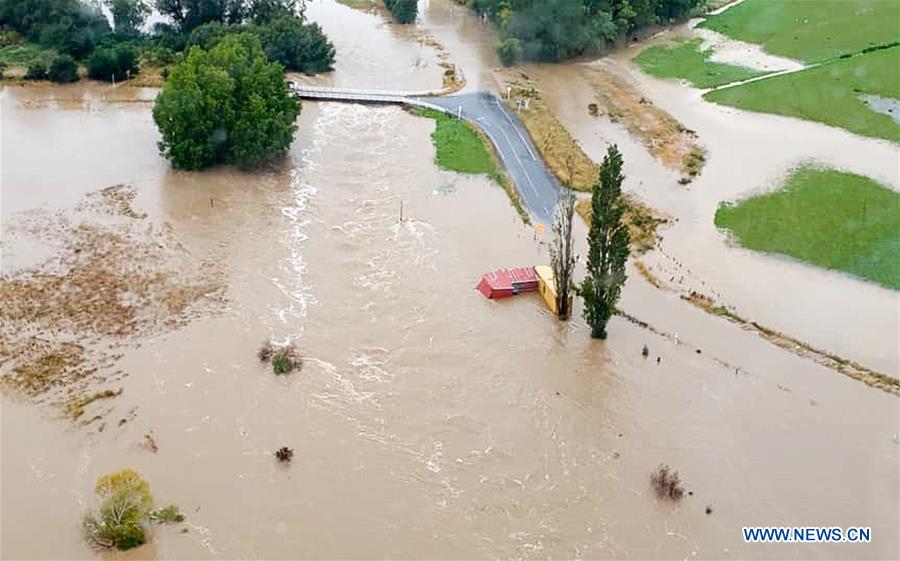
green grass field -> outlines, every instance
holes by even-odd
[[[843,271],[900,291],[900,194],[866,177],[829,169],[803,167],[794,171],[779,190],[749,198],[734,204],[721,204],[714,218],[717,227],[729,230],[738,244],[749,249],[784,254],[825,268]]]
[[[774,77],[731,88],[713,91],[703,95],[706,100],[744,109],[796,117],[844,128],[861,135],[900,141],[900,125],[889,116],[871,110],[858,96],[862,94],[872,94],[884,97],[900,98],[900,46],[842,59],[804,71]]]
[[[845,54],[856,53],[867,47],[900,41],[900,3],[896,0],[747,0],[717,16],[710,16],[700,26],[743,41],[761,44],[767,52],[808,62],[819,62]]]
[[[634,60],[646,73],[663,78],[683,78],[698,88],[709,88],[762,75],[763,73],[752,69],[708,61],[712,52],[700,52],[701,39],[679,41],[671,45],[656,45],[643,50]]]
[[[480,136],[465,121],[434,111],[423,111],[418,114],[434,119],[437,127],[432,135],[432,140],[436,148],[436,161],[439,167],[443,169],[462,173],[495,175],[499,173],[495,162]]]

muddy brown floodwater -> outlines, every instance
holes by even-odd
[[[192,257],[216,260],[226,292],[216,314],[199,316],[173,331],[142,336],[122,349],[122,395],[108,402],[107,427],[76,426],[13,392],[2,395],[2,558],[87,559],[101,557],[82,542],[78,524],[99,475],[130,466],[146,476],[159,503],[176,502],[187,515],[187,532],[155,527],[150,544],[114,558],[797,558],[898,558],[898,399],[798,357],[649,285],[631,270],[622,307],[672,336],[662,336],[615,317],[608,342],[592,341],[580,315],[564,325],[551,317],[536,294],[493,303],[472,289],[479,275],[492,268],[546,262],[547,253],[518,219],[502,190],[485,178],[437,170],[429,137],[435,123],[389,107],[304,103],[296,139],[283,169],[250,175],[223,168],[197,173],[174,172],[155,152],[156,133],[144,93],[91,84],[52,88],[7,86],[1,91],[3,275],[44,260],[29,254],[30,240],[8,234],[22,215],[37,210],[68,213],[88,194],[119,182],[135,188],[134,208],[154,224],[166,226]],[[870,544],[744,544],[739,530],[746,525],[872,526]],[[378,50],[358,47],[359,62],[339,67],[333,82],[361,85],[369,63],[391,65],[391,53],[411,48],[403,35],[386,35]],[[265,338],[295,341],[305,361],[301,372],[277,377],[254,356]],[[660,502],[651,490],[649,474],[661,461],[678,469],[690,494],[679,503]],[[362,13],[369,27],[328,28],[336,43],[363,45],[365,29],[378,36],[385,24]],[[347,7],[315,1],[309,7],[314,19],[343,17]],[[422,69],[409,84],[438,87],[441,76]],[[295,449],[291,465],[279,465],[271,454],[283,444]],[[408,62],[400,56],[386,73],[404,75]],[[139,445],[151,433],[158,451]]]

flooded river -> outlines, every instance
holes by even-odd
[[[115,367],[127,373],[101,433],[96,423],[81,427],[8,391],[2,396],[2,558],[97,559],[81,540],[79,524],[98,476],[130,466],[145,475],[159,503],[176,502],[187,515],[187,533],[157,526],[150,544],[115,558],[708,558],[898,558],[899,540],[898,399],[784,351],[645,282],[633,270],[623,296],[623,308],[671,336],[660,336],[620,318],[612,320],[608,342],[593,341],[580,315],[565,325],[554,320],[535,294],[492,303],[473,289],[480,274],[493,268],[547,262],[547,251],[518,220],[502,189],[483,178],[439,171],[429,137],[435,123],[393,108],[305,102],[295,142],[282,169],[252,175],[221,168],[199,173],[174,172],[156,153],[157,133],[150,114],[152,92],[89,84],[49,88],[7,86],[1,91],[3,274],[35,261],[24,240],[8,234],[22,215],[38,210],[67,212],[89,193],[116,183],[132,184],[138,193],[133,205],[155,224],[166,224],[191,255],[216,261],[224,274],[225,304],[181,328],[132,341]],[[315,1],[307,12],[324,26],[342,53],[331,83],[358,86],[440,87],[440,71],[415,63],[420,44],[384,21],[331,2]],[[744,544],[739,530],[746,525],[872,526],[872,544]],[[295,340],[305,361],[301,372],[277,377],[254,356],[260,342]],[[455,59],[451,38],[457,25],[479,34],[478,21],[440,2],[429,0],[423,18]],[[649,473],[661,462],[677,467],[690,494],[679,503],[659,502],[649,484]],[[494,61],[488,58],[465,72],[470,83],[486,76]],[[284,444],[296,451],[291,465],[278,465],[271,452]],[[155,453],[139,445],[149,433],[159,446]],[[477,58],[487,45],[478,44],[459,56]],[[376,66],[386,82],[366,81]]]

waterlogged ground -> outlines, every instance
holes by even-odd
[[[4,388],[2,398],[2,557],[8,558],[96,559],[79,538],[79,522],[97,476],[128,466],[145,475],[160,503],[176,502],[187,515],[186,534],[177,527],[155,529],[151,543],[120,558],[751,558],[898,558],[898,399],[784,351],[647,283],[632,269],[622,302],[624,310],[652,324],[660,335],[616,317],[607,343],[591,341],[581,318],[558,324],[535,295],[490,303],[472,288],[481,273],[492,268],[546,262],[546,251],[521,224],[502,190],[487,179],[438,171],[429,137],[435,123],[391,108],[305,103],[299,133],[283,168],[253,175],[220,168],[199,174],[173,172],[155,153],[156,134],[145,93],[93,85],[56,88],[7,87],[2,92],[2,273],[13,276],[22,267],[41,267],[58,253],[60,245],[10,233],[23,217],[42,212],[71,216],[82,202],[110,185],[127,184],[137,193],[130,205],[149,224],[165,230],[196,263],[213,261],[222,284],[221,303],[175,328],[126,339],[111,369],[120,371],[121,396],[88,405],[85,426],[63,418],[60,409]],[[871,525],[873,542],[865,545],[747,545],[739,536],[742,525]],[[256,348],[265,339],[296,341],[305,360],[301,372],[277,378],[255,358]],[[690,494],[679,504],[658,501],[650,488],[649,473],[662,461],[678,468]],[[649,189],[656,177],[674,176],[610,129],[632,157],[627,171]],[[357,51],[381,64],[410,40],[392,36],[381,47]],[[711,199],[677,199],[673,190],[668,197],[673,209],[716,208]],[[698,218],[683,218],[685,256],[694,231],[707,232]],[[439,87],[440,75],[424,69],[408,87]],[[364,40],[349,27],[329,29],[337,44]],[[271,452],[285,444],[296,451],[290,466],[276,464]],[[323,22],[348,8],[316,1]],[[387,72],[403,76],[409,67],[400,56]],[[340,64],[334,82],[363,85],[344,75]],[[873,322],[868,337],[887,337]],[[435,9],[450,9],[432,0],[424,19]]]

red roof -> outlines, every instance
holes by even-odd
[[[538,278],[533,267],[521,267],[517,268],[500,269],[484,274],[476,288],[488,298],[501,298],[511,296],[520,292],[535,291],[538,286]]]

